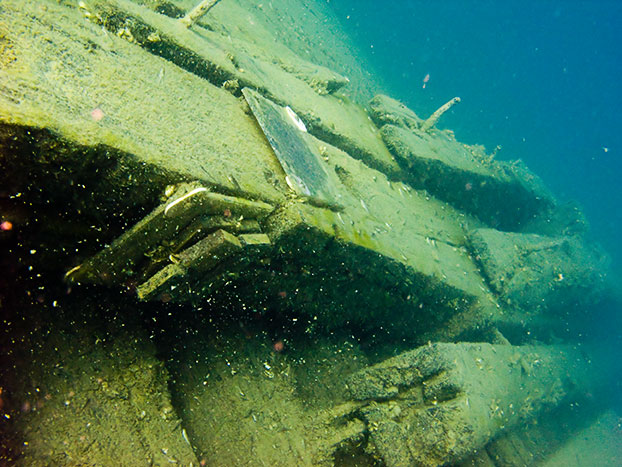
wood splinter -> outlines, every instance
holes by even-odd
[[[179,20],[185,27],[189,28],[194,24],[203,16],[214,6],[221,0],[203,0],[187,13],[184,17]]]
[[[437,110],[426,120],[420,125],[420,130],[426,132],[432,128],[436,124],[440,117],[454,105],[462,100],[458,97],[455,97],[446,103]]]

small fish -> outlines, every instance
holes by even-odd
[[[426,88],[426,84],[428,83],[430,78],[430,74],[428,72],[423,79],[423,84],[422,88],[424,89]]]

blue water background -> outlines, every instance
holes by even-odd
[[[595,236],[613,256],[615,270],[622,270],[622,246],[619,233],[622,228],[622,190],[619,185],[622,169],[622,1],[446,1],[329,0],[346,30],[385,80],[389,94],[407,104],[421,117],[426,117],[451,97],[460,96],[462,101],[438,126],[453,129],[459,141],[484,144],[489,151],[501,144],[500,159],[521,159],[543,179],[561,201],[577,200],[584,208]],[[431,76],[424,90],[423,80],[427,73]]]

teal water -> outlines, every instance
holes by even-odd
[[[454,130],[459,141],[483,144],[490,150],[501,144],[500,159],[523,159],[531,169],[543,178],[561,200],[577,200],[583,205],[596,236],[613,257],[615,270],[622,270],[622,245],[619,241],[622,219],[620,177],[622,170],[622,114],[622,91],[619,80],[622,70],[621,31],[622,3],[614,1],[547,1],[543,2],[497,1],[462,2],[454,0],[439,2],[408,1],[332,0],[330,4],[347,30],[384,79],[392,96],[401,100],[422,116],[426,116],[454,96],[462,97],[462,103],[441,121],[440,126]],[[422,86],[427,74],[430,80]]]

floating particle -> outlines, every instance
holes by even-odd
[[[281,340],[277,340],[277,341],[273,343],[273,350],[276,352],[282,352],[284,349],[284,342]]]
[[[97,122],[101,121],[104,117],[105,115],[102,109],[98,107],[94,109],[93,109],[90,114],[92,119]]]

